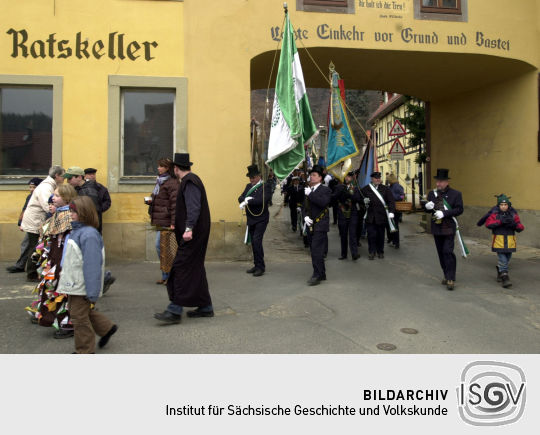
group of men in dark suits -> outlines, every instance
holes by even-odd
[[[328,251],[328,235],[330,220],[330,207],[336,206],[341,246],[340,260],[347,260],[349,249],[353,260],[360,258],[358,251],[360,232],[364,224],[367,232],[369,260],[384,259],[385,233],[389,227],[390,232],[397,231],[398,227],[394,219],[396,213],[394,196],[389,187],[381,183],[381,173],[377,171],[371,173],[371,182],[362,188],[357,185],[355,172],[349,172],[345,177],[344,182],[339,184],[332,190],[324,184],[325,169],[315,164],[308,172],[309,178],[304,181],[298,172],[293,173],[284,189],[286,196],[285,201],[289,204],[292,231],[296,232],[300,228],[304,236],[305,243],[310,249],[313,271],[307,283],[311,286],[319,284],[326,279],[325,259]],[[453,251],[456,224],[454,218],[463,212],[461,193],[448,186],[448,169],[438,169],[435,177],[437,181],[437,189],[429,193],[426,210],[434,215],[432,231],[444,276],[443,282],[450,291],[454,288],[456,263]],[[250,165],[246,174],[250,180],[239,198],[240,208],[246,211],[247,221],[247,235],[251,241],[254,260],[254,266],[246,271],[254,276],[262,276],[265,271],[263,237],[269,221],[269,213],[268,209],[272,194],[271,187],[262,181],[260,172],[257,165]]]

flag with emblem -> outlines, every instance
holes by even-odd
[[[345,91],[344,82],[335,69],[333,64],[330,64],[331,90],[328,124],[327,166],[329,172],[342,181],[347,172],[349,172],[352,164],[351,158],[359,154],[359,151],[352,132],[346,112],[344,103],[345,97]]]
[[[269,141],[267,163],[272,169],[278,179],[283,180],[305,159],[304,145],[317,136],[318,132],[310,108],[301,66],[292,27],[290,23],[288,13],[286,12],[284,30],[279,65],[276,82]]]

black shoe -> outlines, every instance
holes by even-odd
[[[262,276],[264,273],[264,271],[260,269],[256,269],[253,273],[253,276],[256,277]]]
[[[454,290],[454,288],[455,284],[453,280],[447,280],[447,290]]]
[[[19,268],[15,266],[11,266],[6,268],[6,270],[10,273],[20,273],[25,271],[24,268]]]
[[[181,321],[181,315],[175,314],[166,310],[162,313],[158,313],[154,314],[154,318],[163,322],[170,324],[179,324]]]
[[[314,286],[320,284],[321,281],[322,280],[317,277],[311,277],[307,282],[308,286]]]
[[[338,257],[338,260],[343,260],[347,259],[347,256],[342,256]]]
[[[60,329],[54,332],[54,338],[59,339],[69,338],[74,336],[74,330],[72,329]]]
[[[100,339],[98,342],[98,344],[99,348],[103,348],[108,342],[114,333],[118,330],[118,326],[117,325],[113,325],[109,331],[102,337]]]
[[[214,311],[203,311],[199,308],[197,308],[197,309],[189,311],[186,312],[187,316],[191,318],[210,317],[214,317]]]
[[[297,228],[292,228],[292,231],[295,232],[297,231]]]
[[[357,254],[352,256],[353,261],[355,261],[360,258],[360,254]]]
[[[498,266],[495,266],[497,271],[497,282],[502,282],[502,273],[499,271]]]
[[[251,268],[247,270],[246,269],[246,273],[250,273],[250,274],[254,273],[257,269],[256,267],[253,267]]]
[[[29,318],[31,319],[30,320],[32,324],[39,324],[39,319],[38,319],[34,316],[33,316]]]
[[[327,280],[326,275],[324,275],[319,279],[322,281],[326,281]]]
[[[504,288],[508,288],[512,286],[512,282],[511,284],[508,274],[509,273],[504,272],[501,274],[502,286]]]
[[[110,287],[116,280],[116,278],[111,275],[110,271],[106,271],[105,274],[103,290],[103,294],[104,294],[108,291]]]
[[[383,253],[379,253],[378,255],[377,253],[378,258],[380,259],[384,259],[384,254]]]
[[[368,257],[369,260],[374,260],[375,258],[375,254],[369,254]]]

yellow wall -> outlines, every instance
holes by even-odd
[[[238,223],[241,219],[236,199],[246,182],[245,168],[250,162],[249,147],[250,89],[267,87],[274,51],[278,46],[271,33],[273,27],[283,25],[282,2],[258,0],[187,0],[183,2],[118,0],[26,0],[22,2],[0,0],[2,19],[0,27],[0,75],[54,75],[63,77],[62,162],[54,163],[97,167],[99,181],[107,184],[108,75],[188,77],[188,149],[194,163],[193,170],[201,176],[207,188],[213,222]],[[355,14],[297,12],[294,1],[289,1],[292,25],[308,39],[298,40],[307,87],[326,87],[325,76],[329,61],[333,60],[349,88],[386,90],[415,96],[432,103],[432,172],[438,166],[448,166],[470,204],[482,205],[490,203],[489,196],[509,185],[521,208],[539,210],[537,191],[529,187],[540,180],[540,165],[537,160],[538,100],[536,77],[540,60],[540,1],[468,0],[468,22],[449,22],[414,19],[413,0],[403,0],[401,12],[360,7],[357,0]],[[79,30],[91,40],[106,39],[109,32],[120,31],[129,39],[158,42],[154,60],[68,59],[15,59],[11,57],[11,38],[5,33],[9,28],[29,30],[30,38],[46,39],[50,33],[72,41]],[[147,219],[140,193],[113,193],[113,208],[103,216],[105,224],[144,223]],[[26,194],[26,185],[18,191],[3,191],[0,182],[0,198],[7,207],[0,217],[0,224],[15,222]],[[320,25],[364,32],[363,41],[321,39],[316,35]],[[405,43],[400,35],[408,27],[418,34],[438,33],[438,44]],[[510,50],[480,47],[473,42],[479,30],[486,36],[510,42]],[[447,45],[447,36],[463,34],[467,37],[467,46]],[[392,42],[376,41],[376,33],[393,33]],[[314,66],[303,47],[307,47],[324,74]],[[499,177],[499,169],[507,169],[503,176]]]

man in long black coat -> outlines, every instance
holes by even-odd
[[[310,187],[305,187],[305,211],[307,215],[304,219],[305,223],[308,227],[308,237],[312,259],[313,273],[307,283],[311,286],[319,284],[321,280],[326,280],[326,274],[324,258],[328,248],[328,239],[327,234],[329,230],[329,207],[332,195],[330,188],[321,184],[323,180],[323,168],[318,165],[314,165],[310,172]]]
[[[191,172],[191,163],[187,153],[176,153],[174,157],[175,173],[181,181],[176,203],[175,226],[175,233],[178,246],[178,250],[170,272],[167,287],[170,303],[164,312],[154,314],[155,318],[166,323],[180,323],[183,306],[198,308],[187,312],[187,317],[213,317],[214,313],[208,287],[204,263],[210,231],[210,213],[205,188],[199,177]]]
[[[463,213],[463,202],[461,192],[449,187],[449,169],[439,168],[435,176],[437,189],[429,192],[427,197],[428,201],[425,205],[426,210],[432,214],[431,231],[433,235],[439,258],[440,264],[444,274],[442,284],[447,286],[447,290],[453,290],[455,285],[456,273],[456,257],[454,253],[454,241],[456,233],[456,224],[453,218]]]
[[[368,245],[369,259],[372,261],[377,253],[378,258],[384,258],[384,243],[385,231],[389,218],[394,218],[395,206],[395,202],[392,194],[389,188],[381,183],[381,172],[373,172],[371,175],[371,182],[360,190],[365,199],[365,203],[367,207],[367,216],[365,220],[368,240]],[[377,196],[374,190],[378,192]],[[383,199],[381,200],[378,195]]]
[[[272,188],[268,183],[264,183],[261,179],[261,175],[257,165],[249,165],[247,175],[250,180],[243,192],[239,197],[240,208],[246,210],[247,223],[254,259],[254,266],[246,271],[256,277],[263,275],[265,271],[263,243],[263,237],[269,221],[269,214],[268,207],[272,197]]]

